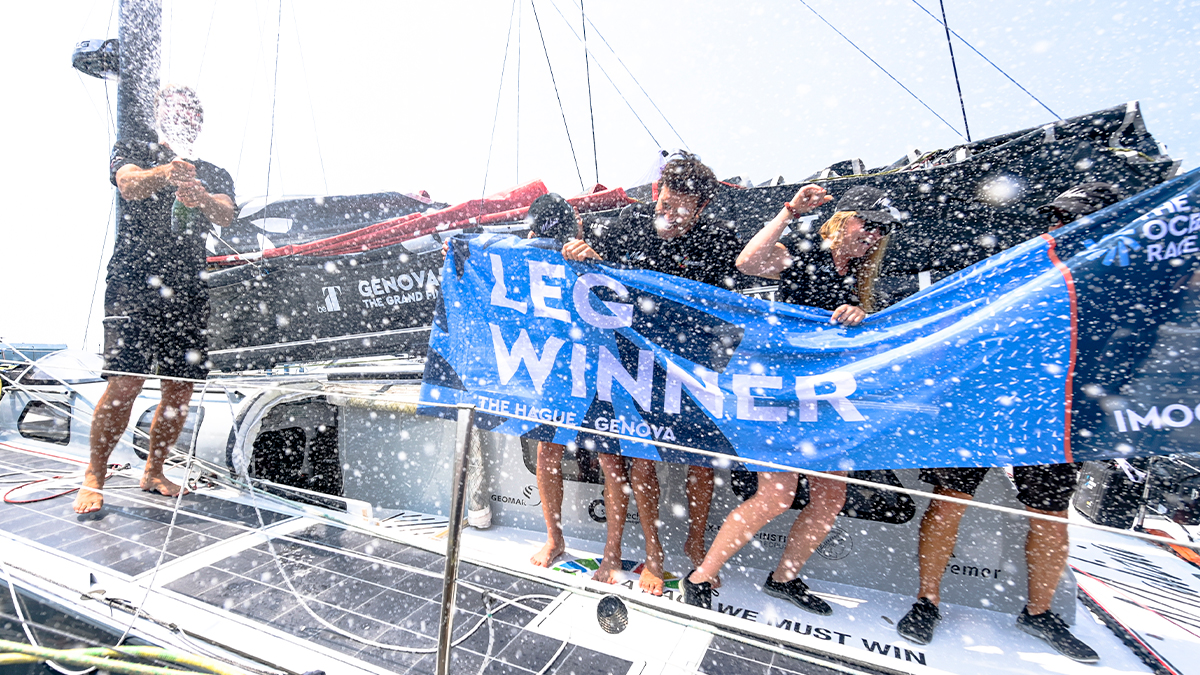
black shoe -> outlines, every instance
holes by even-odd
[[[774,580],[771,572],[764,584],[763,589],[766,594],[789,601],[801,608],[815,614],[827,616],[832,614],[832,609],[828,603],[811,593],[805,583],[798,577],[786,583],[781,583]]]
[[[900,635],[912,643],[925,646],[931,642],[936,626],[940,620],[939,607],[926,598],[921,597],[897,624],[897,630]]]
[[[712,596],[714,592],[710,582],[704,582],[696,583],[689,580],[691,572],[681,579],[680,586],[683,592],[683,599],[685,604],[706,609],[711,609]]]
[[[1094,663],[1099,661],[1099,656],[1094,650],[1073,635],[1061,617],[1049,611],[1036,615],[1030,615],[1025,607],[1017,619],[1016,624],[1021,630],[1044,640],[1060,653],[1069,658],[1082,663]]]

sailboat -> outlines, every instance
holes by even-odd
[[[668,573],[662,598],[637,591],[641,551],[629,545],[618,585],[593,582],[605,532],[604,502],[594,457],[580,452],[564,461],[566,554],[549,570],[527,562],[545,536],[534,473],[535,442],[474,429],[467,411],[451,422],[418,414],[424,351],[442,270],[441,242],[462,231],[523,234],[523,209],[547,188],[535,183],[455,206],[394,194],[359,200],[348,211],[380,214],[346,232],[310,227],[311,236],[284,239],[316,211],[326,214],[353,199],[271,205],[245,213],[237,252],[214,251],[214,376],[197,390],[171,471],[192,493],[171,499],[135,489],[156,391],[140,396],[126,441],[119,446],[100,517],[76,518],[61,495],[78,483],[94,404],[104,386],[97,357],[64,350],[5,375],[0,411],[0,462],[14,481],[0,515],[2,579],[14,595],[8,621],[30,630],[29,640],[65,646],[25,609],[34,600],[99,630],[98,646],[114,646],[126,637],[161,648],[150,657],[171,668],[185,651],[213,672],[285,673],[332,672],[730,673],[793,672],[1089,672],[1011,626],[1022,604],[1024,522],[996,511],[972,510],[943,590],[949,611],[941,639],[927,646],[910,645],[894,632],[915,591],[917,520],[928,499],[865,486],[806,570],[836,613],[814,618],[758,592],[758,582],[773,565],[786,538],[786,523],[772,523],[729,568],[712,613],[684,606],[677,582],[690,563],[680,554],[687,522],[671,517],[662,524]],[[915,212],[905,237],[949,242],[950,256],[914,245],[888,263],[883,284],[900,298],[1037,233],[1028,211],[1081,179],[1111,179],[1139,192],[1171,178],[1179,167],[1149,135],[1136,103],[870,168],[853,161],[832,165],[814,175],[835,194],[865,183],[911,192]],[[1064,574],[1053,607],[1114,671],[1188,672],[1196,646],[1189,608],[1198,596],[1192,564],[1155,544],[1123,541],[1109,531],[1073,531],[1076,574]],[[794,182],[749,186],[731,179],[714,207],[738,222],[753,223],[795,191]],[[650,185],[579,194],[575,201],[589,226],[613,217],[619,204],[649,197]],[[978,493],[979,502],[1019,508],[1008,483],[993,475]],[[719,523],[740,500],[724,473],[709,522]],[[971,205],[975,227],[950,234],[941,229],[955,203]],[[665,503],[682,503],[682,468],[671,464],[662,469]],[[59,649],[47,657],[65,667],[84,668],[95,656]],[[922,185],[948,180],[947,199],[921,202]],[[893,486],[922,490],[914,469],[892,472]],[[745,280],[743,291],[769,297],[772,290]],[[286,234],[265,228],[283,218],[293,223]],[[1133,620],[1122,604],[1139,608]]]

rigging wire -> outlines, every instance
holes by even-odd
[[[88,308],[81,348],[87,350],[87,340],[90,329],[90,321],[94,308],[101,273],[107,248],[107,243],[110,230],[115,231],[116,227],[115,217],[116,193],[115,188],[111,197],[110,208],[106,222],[102,243],[99,249],[99,256],[92,294]],[[116,131],[113,115],[110,94],[109,81],[104,79],[106,131],[108,146],[112,148]],[[80,77],[81,84],[84,84],[81,75]]]
[[[107,249],[107,244],[110,227],[115,227],[115,218],[116,192],[114,189],[110,202],[110,208],[106,222],[114,225],[105,227],[104,236],[100,249],[100,256],[94,281],[92,295],[89,303],[87,316],[81,349],[87,350],[87,340],[90,329],[90,322],[95,306],[95,301],[100,281],[100,276],[103,269],[104,254]]]
[[[242,163],[247,143],[247,138],[253,113],[253,107],[247,104],[245,121],[243,125],[243,134],[239,149],[239,155],[234,175],[241,175],[240,168]],[[259,7],[258,0],[255,0],[255,17],[254,26],[258,32],[259,38],[254,44],[258,45],[259,59],[258,65],[262,65],[264,60],[262,22],[258,14]],[[259,84],[259,77],[250,78],[251,90],[248,99],[253,101]],[[267,196],[264,196],[264,210],[267,204]]]
[[[307,75],[306,64],[299,32],[299,24],[295,8],[295,3],[291,3],[295,36],[301,63],[302,73],[306,87],[313,126],[313,133],[326,194],[330,193],[317,126],[311,89]]]
[[[530,0],[531,8],[532,9],[545,55],[552,82],[556,95],[562,116],[564,126],[582,191],[586,191],[579,166],[578,161],[570,134],[564,109],[553,72],[551,62],[538,15],[536,11],[536,5],[535,0]]]
[[[108,122],[108,146],[112,146],[117,134],[115,118],[113,111],[113,105],[111,99],[109,80],[104,80],[106,117]]]
[[[106,114],[102,115],[96,102],[95,98],[91,93],[90,89],[82,77],[82,73],[76,70],[75,73],[80,83],[88,97],[90,103],[96,116],[111,122],[111,111],[109,110]],[[107,80],[104,80],[106,92],[106,104],[108,100],[107,89]],[[106,125],[106,133],[109,133],[108,125]]]
[[[481,199],[487,196],[487,183],[490,170],[490,162],[494,145],[495,132],[498,119],[508,52],[511,43],[512,31],[512,26],[518,0],[514,0],[510,12],[510,17],[499,82],[492,129],[490,137],[481,192]]]
[[[54,474],[59,473],[59,469],[30,469],[28,470],[0,473],[0,484],[30,484],[29,476],[43,474]],[[12,479],[11,476],[20,476],[23,478],[17,479]]]
[[[265,200],[269,202],[271,173],[275,132],[276,111],[278,80],[282,17],[282,4],[283,0],[279,0],[277,24],[276,47],[274,70],[274,81],[272,93],[271,118],[266,181]]]
[[[199,66],[196,77],[196,83],[199,84],[201,76],[206,59],[207,48],[209,44],[213,25],[215,21],[215,14],[218,4],[214,3],[207,30],[204,43],[201,54]]]
[[[91,18],[99,1],[98,0],[91,3],[80,28],[77,31],[78,41],[82,41],[89,38],[82,37],[85,35],[84,30],[88,27]]]
[[[172,82],[171,74],[172,58],[174,50],[174,22],[173,15],[175,3],[171,3],[168,11],[167,22],[168,29],[161,32],[166,33],[168,48],[166,55],[166,71],[167,75],[166,82]],[[162,58],[162,41],[160,36],[159,44],[160,58],[160,69]]]
[[[78,643],[86,644],[92,647],[105,647],[104,644],[77,634],[59,629],[47,624],[26,618],[21,614],[9,614],[0,610],[0,619],[21,623],[58,636],[66,638]],[[4,562],[0,561],[0,572],[8,579],[12,579]]]
[[[945,27],[946,39],[949,51],[956,85],[964,122],[964,128],[966,135],[967,141],[971,143],[971,138],[959,75],[957,69],[952,43],[944,6],[944,0],[939,0],[939,4],[941,8],[943,26]]]
[[[589,109],[593,146],[593,155],[595,167],[595,182],[599,185],[598,154],[596,136],[595,122],[592,87],[590,81],[590,62],[587,44],[587,17],[583,7],[583,0],[580,0],[581,22],[583,37],[583,47],[585,59],[585,72],[588,95]]]
[[[630,111],[641,125],[650,137],[652,141],[657,147],[661,148],[662,146],[657,140],[656,138],[649,128],[634,108],[628,99],[624,95],[616,84],[612,78],[600,63],[601,62],[597,61],[597,65],[601,72],[613,87],[622,100],[626,104]],[[579,34],[575,32],[574,26],[570,22],[558,7],[554,0],[551,0],[551,4],[552,6],[566,24],[574,37],[578,40],[581,39]],[[595,28],[595,24],[592,24],[593,31],[598,33]],[[667,125],[671,126],[668,120]],[[592,23],[589,19],[587,23]],[[652,100],[650,104],[654,105]],[[617,61],[620,61],[619,56]],[[681,138],[680,137],[680,141],[683,142]],[[594,54],[592,58],[595,58]],[[657,111],[657,106],[655,106],[655,107]],[[674,129],[672,126],[672,132]],[[677,138],[678,136],[677,132],[676,134]],[[660,110],[660,115],[662,114]],[[632,77],[632,73],[630,76]],[[664,116],[664,120],[666,119]],[[611,46],[610,49],[611,52]],[[615,57],[615,51],[614,54]]]
[[[679,140],[682,146],[686,149],[688,145],[666,116],[652,99],[649,94],[633,74],[629,68],[623,61],[604,37],[592,21],[588,18],[587,23],[591,26],[593,30],[617,60],[625,71],[637,86],[663,120]],[[610,77],[610,82],[612,81]],[[639,122],[641,121],[639,117]],[[572,0],[573,4],[574,0]]]
[[[827,20],[804,0],[797,0],[823,22],[881,70],[885,74],[940,120],[961,137],[964,135],[935,111],[911,90],[902,83],[878,62],[869,55],[848,37]]]
[[[1056,113],[996,64],[983,54],[956,32],[947,28],[952,35],[957,38],[970,49],[1036,102],[1044,108],[1057,119],[1061,121],[1063,118]],[[933,19],[939,23],[944,23],[916,0],[912,0],[913,3]]]
[[[106,27],[106,33],[111,35],[113,30],[113,18],[116,13],[116,10],[120,3],[120,0],[112,0],[110,7],[110,13]]]

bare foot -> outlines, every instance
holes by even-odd
[[[565,550],[565,546],[563,542],[548,541],[535,555],[530,558],[530,562],[534,565],[546,568],[550,567],[553,563]]]
[[[89,472],[84,475],[82,485],[77,494],[73,507],[74,511],[78,514],[86,514],[98,511],[103,507],[103,495],[99,490],[103,489],[104,479],[103,473],[99,476],[94,475]]]
[[[174,497],[179,495],[181,490],[186,494],[187,491],[169,480],[162,474],[156,475],[143,475],[140,482],[141,489],[147,492],[156,493],[168,497]]]
[[[605,583],[614,584],[618,582],[615,576],[616,572],[621,570],[622,566],[620,557],[605,556],[602,560],[599,568],[593,575],[593,580]]]
[[[647,561],[642,570],[639,581],[639,588],[644,592],[659,596],[663,594],[664,583],[661,563],[655,566],[651,565],[650,561]]]

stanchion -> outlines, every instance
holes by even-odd
[[[448,675],[459,558],[460,541],[465,508],[464,503],[466,482],[467,454],[471,441],[475,409],[474,405],[459,405],[458,412],[454,468],[452,476],[452,489],[440,620],[436,671],[437,675]]]

